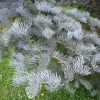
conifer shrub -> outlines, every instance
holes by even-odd
[[[94,88],[93,83],[93,82],[97,83],[97,80],[99,83],[99,78],[94,79],[97,73],[99,77],[100,69],[100,38],[98,34],[100,33],[100,20],[99,20],[95,18],[91,17],[89,12],[80,12],[77,8],[69,9],[65,7],[61,7],[55,0],[34,0],[34,2],[29,0],[6,0],[8,1],[4,1],[0,2],[0,26],[6,29],[0,37],[0,47],[2,48],[6,48],[6,49],[12,46],[16,47],[15,48],[14,52],[12,54],[13,59],[10,62],[10,66],[14,67],[16,71],[15,70],[13,81],[15,85],[27,84],[26,89],[26,93],[29,98],[35,98],[35,96],[37,96],[40,91],[43,84],[46,84],[46,89],[52,92],[53,91],[57,90],[61,87],[65,87],[68,92],[72,93],[76,92],[74,88],[79,88],[80,84],[81,84],[90,92],[91,96],[96,96],[99,92],[99,88]],[[4,49],[1,49],[1,56]],[[18,21],[14,21],[17,17]],[[2,60],[2,55],[1,58]]]
[[[64,4],[72,6],[78,6],[76,7],[80,9],[84,9],[89,12],[90,12],[92,16],[100,19],[100,0],[63,0],[63,3]],[[61,4],[62,2],[58,2]]]

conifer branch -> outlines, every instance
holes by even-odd
[[[5,0],[3,3],[0,3],[1,7],[0,8],[0,20],[1,22],[7,30],[0,36],[0,49],[7,47],[5,48],[7,51],[10,46],[15,46],[15,50],[12,54],[13,58],[9,65],[15,67],[16,70],[14,80],[15,84],[19,85],[22,84],[27,83],[26,92],[28,97],[31,98],[35,98],[40,91],[40,87],[43,83],[48,85],[46,89],[52,92],[53,91],[57,90],[60,86],[65,86],[65,87],[70,93],[74,93],[74,91],[70,86],[69,82],[71,81],[75,82],[76,80],[73,79],[77,79],[75,86],[79,88],[79,84],[83,84],[86,89],[90,91],[91,94],[93,88],[89,82],[84,79],[82,79],[83,75],[85,77],[90,74],[92,74],[91,68],[95,73],[100,73],[100,65],[99,67],[100,59],[100,38],[98,34],[100,30],[96,28],[100,28],[100,20],[98,20],[90,16],[91,15],[87,12],[81,12],[77,9],[75,8],[69,10],[63,7],[62,9],[62,1],[60,6],[55,0],[34,0],[34,4],[29,0],[19,0],[15,2],[13,1],[15,0],[9,1],[9,2]],[[22,19],[17,22],[12,22],[9,26],[8,20],[17,17],[19,17],[19,14]],[[0,51],[0,61],[1,59],[1,55],[2,53]],[[14,7],[11,8],[10,5]],[[56,45],[59,44],[61,45]]]
[[[65,44],[57,39],[56,38],[56,42],[63,45],[65,48],[70,50],[71,52],[72,50],[72,54],[74,54],[78,56],[81,56],[76,52],[74,51],[76,50],[73,50],[70,48]]]

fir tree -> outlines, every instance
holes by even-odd
[[[13,46],[15,47],[15,51],[12,54],[13,59],[10,62],[10,66],[13,66],[16,70],[13,81],[14,81],[15,85],[19,85],[22,84],[27,83],[26,92],[28,97],[31,98],[35,98],[38,94],[41,88],[42,83],[43,84],[47,84],[47,85],[46,89],[51,91],[51,92],[56,90],[64,86],[70,93],[74,93],[75,91],[70,85],[71,80],[73,82],[75,87],[79,88],[80,84],[84,85],[85,88],[90,91],[91,95],[92,96],[93,96],[98,93],[98,90],[94,90],[92,85],[90,81],[85,79],[85,77],[91,75],[95,73],[100,73],[100,39],[98,33],[99,33],[98,29],[100,28],[100,22],[98,19],[91,17],[89,13],[87,12],[81,12],[77,9],[76,8],[72,9],[67,9],[64,7],[60,7],[55,0],[36,0],[32,1],[28,0],[7,0],[0,2],[0,22],[1,27],[5,27],[6,31],[0,36],[0,44],[1,48],[7,48]],[[12,21],[16,18],[19,18],[19,21]]]

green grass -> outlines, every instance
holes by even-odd
[[[15,87],[13,84],[13,79],[12,81],[13,78],[14,70],[15,69],[8,66],[9,65],[9,61],[11,58],[11,56],[8,57],[7,57],[1,62],[0,63],[0,77],[1,75],[0,82],[0,100],[27,100],[29,99],[23,99],[25,98],[27,97],[25,95],[24,97],[25,91],[22,90],[24,90],[24,86],[19,87]],[[10,54],[8,55],[11,55],[11,53],[13,50],[14,49],[10,49]],[[23,95],[23,97],[20,96]],[[24,98],[22,99],[20,98]]]
[[[9,62],[9,61],[11,58],[11,56],[8,56],[9,57],[7,57],[1,62],[0,63],[0,76],[3,76],[1,77],[0,78],[0,100],[31,100],[27,98],[25,90],[25,86],[24,85],[17,87],[16,88],[13,84],[13,80],[14,68],[12,68],[8,66]],[[76,93],[73,95],[68,93],[66,90],[62,88],[58,91],[53,92],[51,93],[45,89],[45,88],[44,84],[39,94],[36,98],[36,100],[100,100],[100,98],[95,97],[95,98],[90,97],[90,95],[88,91],[83,87],[81,85],[81,88],[77,89]],[[10,49],[10,54],[11,55],[11,53],[13,50],[14,49]]]

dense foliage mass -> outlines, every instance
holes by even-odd
[[[92,16],[96,17],[100,19],[100,0],[59,0],[59,5],[60,4],[66,5],[75,6],[80,9],[84,9],[88,11],[92,14]],[[63,1],[63,3],[61,2],[60,1]]]
[[[16,70],[13,81],[14,81],[15,85],[25,84],[26,83],[27,84],[26,91],[28,97],[31,98],[35,98],[35,96],[39,93],[42,84],[46,84],[46,89],[51,91],[51,92],[56,90],[60,88],[61,87],[65,87],[70,93],[74,93],[75,91],[71,86],[72,82],[74,87],[79,88],[80,84],[84,85],[85,88],[90,91],[91,96],[94,96],[99,93],[99,89],[94,89],[90,81],[86,77],[93,75],[96,73],[100,73],[100,39],[98,35],[100,26],[100,22],[98,19],[91,17],[89,13],[87,12],[81,12],[77,9],[67,9],[64,7],[60,7],[55,0],[34,0],[34,3],[29,0],[6,0],[8,1],[4,1],[0,2],[0,17],[1,27],[4,28],[3,32],[0,38],[1,54],[5,50],[7,51],[7,47],[14,46],[15,50],[12,55],[13,58],[10,63],[10,66],[14,66]],[[18,20],[13,21],[17,16]],[[1,58],[2,60],[2,55]]]

